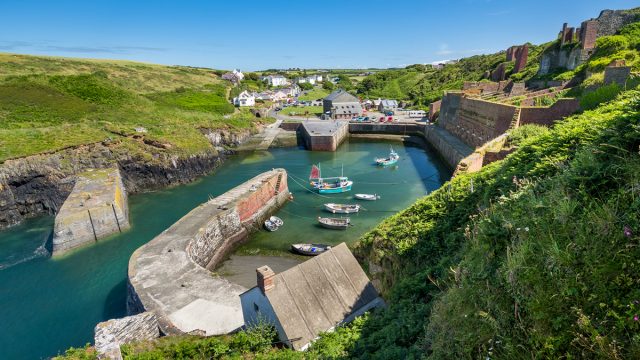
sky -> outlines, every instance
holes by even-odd
[[[375,68],[401,67],[500,51],[510,46],[527,42],[537,44],[555,39],[564,22],[577,27],[584,20],[597,16],[602,8],[622,9],[640,6],[640,1],[616,0],[504,0],[390,0],[356,0],[288,1],[282,0],[136,1],[99,0],[67,1],[2,0],[0,7],[0,52],[90,58],[122,59],[172,65],[199,66],[220,69],[262,70],[272,68]]]

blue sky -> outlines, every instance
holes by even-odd
[[[616,0],[573,0],[500,1],[496,0],[352,1],[346,0],[300,1],[228,1],[101,1],[95,0],[73,1],[58,0],[54,1],[4,0],[0,6],[0,52],[98,58],[125,59],[164,64],[177,64],[227,69],[236,67],[246,70],[297,67],[355,68],[403,66],[494,52],[524,42],[541,43],[554,39],[564,22],[577,27],[582,20],[597,16],[602,8],[619,9],[640,6],[640,1]]]

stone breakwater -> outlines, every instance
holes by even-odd
[[[290,196],[287,183],[287,172],[283,169],[275,169],[260,175],[197,207],[155,238],[134,252],[129,262],[127,309],[130,315],[143,312],[155,312],[161,334],[170,335],[193,333],[207,335],[218,335],[232,332],[244,325],[239,295],[247,289],[210,272],[237,245],[246,239],[249,233],[260,226],[263,220],[285,203]]]
[[[127,196],[118,168],[87,171],[79,175],[74,187],[71,193],[62,206],[55,219],[53,241],[53,255],[58,255],[72,249],[98,240],[109,235],[127,230],[130,226]]]

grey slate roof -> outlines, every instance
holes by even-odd
[[[378,294],[353,255],[345,244],[341,243],[330,250],[286,271],[275,275],[274,280],[274,288],[266,292],[267,296],[282,327],[294,348],[298,349],[312,341],[318,336],[320,332],[327,331],[345,320],[349,315],[378,298]]]
[[[397,101],[395,100],[390,100],[386,99],[381,101],[381,105],[386,108],[387,107],[397,107],[398,105]]]
[[[340,89],[333,92],[323,99],[326,100],[334,102],[332,103],[351,102],[359,102],[358,98],[345,91],[341,89]]]

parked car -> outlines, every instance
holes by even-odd
[[[386,117],[382,116],[379,118],[379,122],[385,122],[385,118]]]
[[[275,110],[277,112],[282,110],[282,108],[280,107],[276,107]]]
[[[393,122],[393,117],[392,116],[388,116],[387,118],[387,122]]]
[[[368,116],[366,117],[364,117],[363,122],[370,122],[371,120]]]

